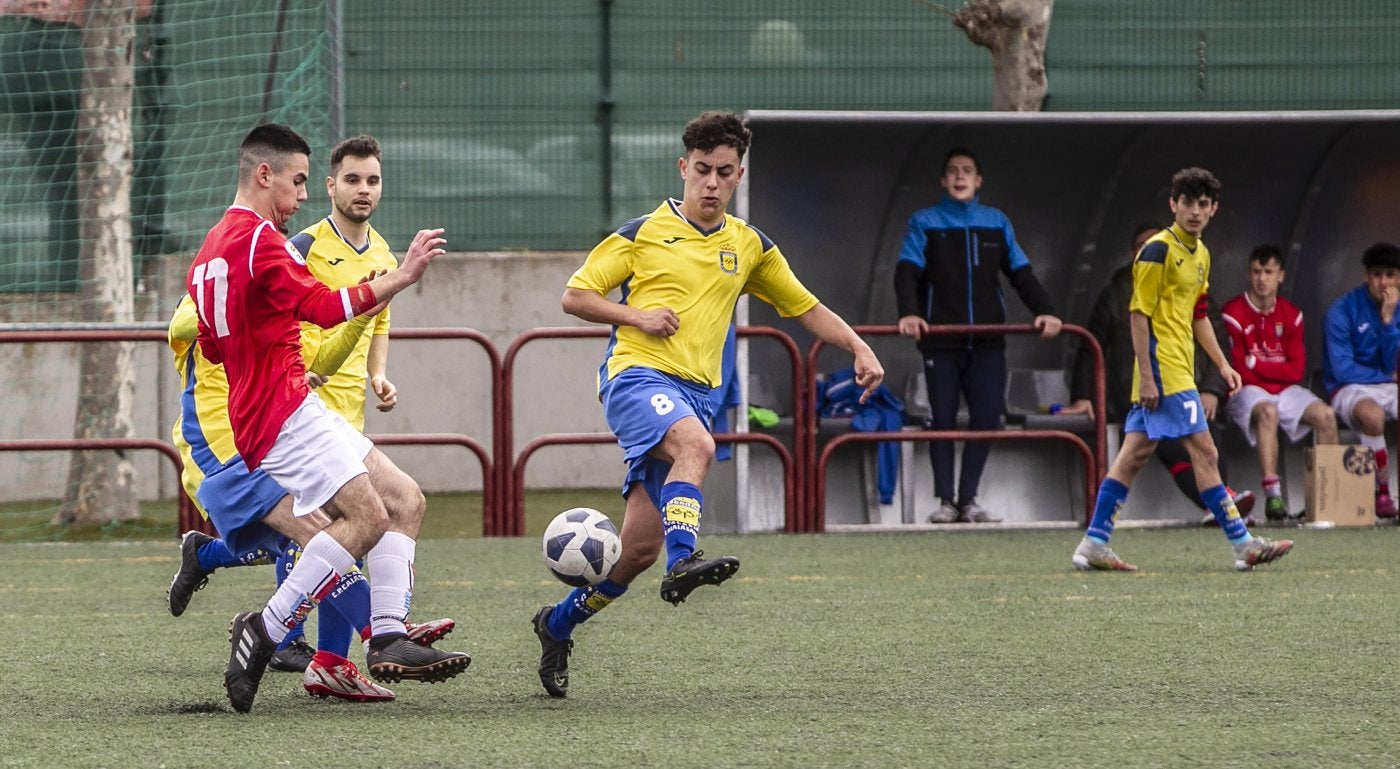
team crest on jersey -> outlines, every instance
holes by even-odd
[[[738,263],[737,253],[732,248],[732,246],[725,245],[720,247],[719,254],[719,265],[723,272],[730,274],[736,274],[738,270]]]
[[[1205,270],[1204,265],[1198,263],[1197,267],[1198,281],[1198,285],[1203,285],[1205,282]]]
[[[1284,324],[1281,322],[1275,322],[1274,327],[1274,331],[1276,336],[1281,338],[1284,334]]]
[[[288,239],[284,244],[285,249],[291,258],[297,263],[304,266],[306,264],[306,260],[297,247]]]

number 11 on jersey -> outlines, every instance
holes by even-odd
[[[228,264],[223,258],[216,257],[205,263],[196,265],[193,272],[193,279],[196,289],[196,301],[198,314],[207,327],[213,328],[217,337],[226,337],[230,334],[227,320]],[[205,283],[212,283],[212,292],[206,287]]]

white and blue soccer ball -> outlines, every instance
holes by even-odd
[[[581,507],[563,511],[551,521],[543,536],[543,555],[546,566],[555,577],[566,584],[576,587],[598,584],[609,577],[618,560],[621,550],[621,540],[616,528],[609,518],[597,510]]]

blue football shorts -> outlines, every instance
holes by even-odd
[[[1161,397],[1157,409],[1149,410],[1134,402],[1124,422],[1124,432],[1145,432],[1149,440],[1154,441],[1172,438],[1179,438],[1207,430],[1208,426],[1198,390],[1192,389]]]
[[[629,467],[622,489],[624,498],[633,484],[641,483],[655,506],[660,509],[661,489],[670,470],[670,464],[650,456],[648,452],[662,443],[669,428],[682,418],[695,416],[708,426],[713,418],[715,406],[711,398],[711,388],[645,367],[632,367],[621,372],[605,383],[600,391],[606,421],[624,452],[624,461]]]
[[[243,558],[261,549],[276,554],[287,538],[261,521],[288,493],[273,478],[261,470],[249,470],[240,456],[235,454],[230,460],[206,475],[200,484],[197,493],[198,499],[229,549],[236,557]]]

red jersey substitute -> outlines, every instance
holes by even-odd
[[[195,302],[199,318],[197,339],[206,358],[224,366],[230,384],[228,407],[235,445],[249,469],[256,468],[276,440],[283,424],[308,395],[300,344],[300,320],[326,327],[337,325],[376,305],[375,296],[367,286],[359,285],[333,291],[310,275],[303,257],[271,222],[249,208],[234,205],[208,233],[187,275],[187,290]]]
[[[1247,294],[1241,294],[1226,303],[1220,311],[1232,341],[1231,353],[1232,365],[1240,374],[1244,385],[1255,385],[1272,394],[1277,394],[1289,386],[1301,383],[1306,369],[1306,356],[1302,313],[1295,305],[1281,297],[1276,298],[1274,309],[1267,313],[1262,312],[1250,302]]]

